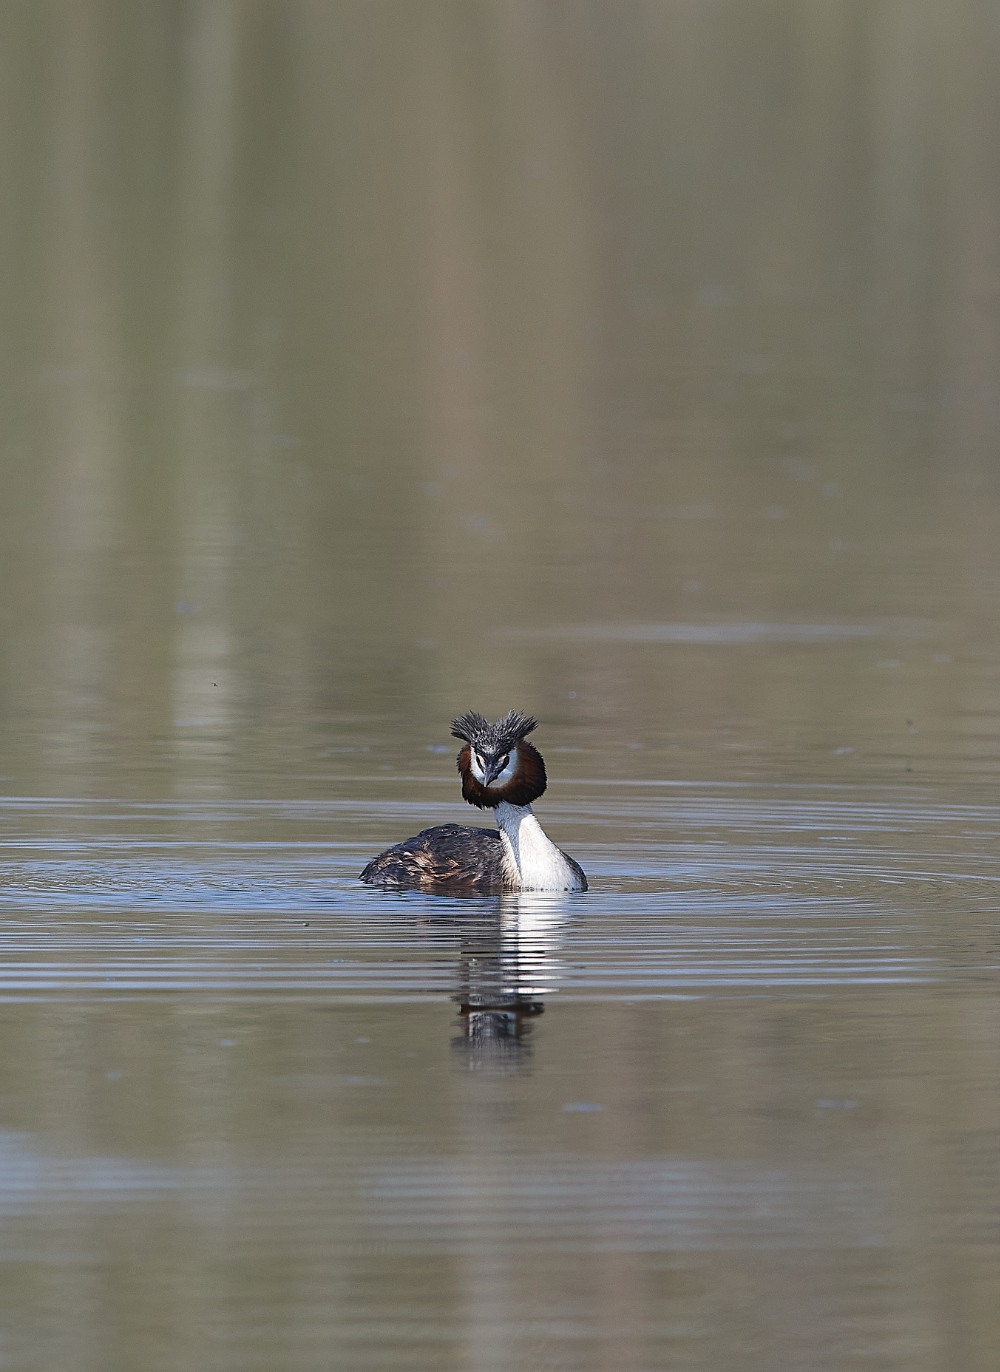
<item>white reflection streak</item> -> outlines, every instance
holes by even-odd
[[[566,892],[519,892],[501,897],[500,913],[505,957],[509,959],[516,992],[527,999],[555,993],[565,975],[565,965],[559,955],[564,943],[564,932],[569,918],[570,898]]]
[[[751,621],[735,622],[600,623],[554,626],[543,628],[512,628],[506,631],[509,637],[523,639],[553,639],[587,642],[665,643],[703,645],[776,644],[786,643],[819,645],[861,638],[924,638],[932,635],[939,626],[928,620],[895,618],[874,620],[861,623],[787,623]]]
[[[185,215],[181,225],[178,338],[182,366],[173,378],[179,389],[177,434],[180,489],[178,493],[180,565],[179,600],[185,611],[178,618],[174,680],[175,727],[181,729],[177,751],[183,773],[185,760],[200,771],[205,755],[202,736],[188,732],[203,725],[225,730],[230,722],[229,676],[224,669],[231,649],[229,598],[232,563],[233,494],[229,457],[234,435],[234,407],[246,408],[246,385],[233,386],[232,323],[227,286],[233,228],[233,181],[237,123],[236,68],[239,9],[231,0],[217,0],[192,9],[184,93],[185,118],[180,201]],[[222,758],[208,757],[210,775],[218,777]]]

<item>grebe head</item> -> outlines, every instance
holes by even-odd
[[[494,808],[503,801],[520,806],[528,805],[543,793],[547,784],[543,758],[524,737],[538,725],[536,719],[511,710],[504,718],[492,723],[476,712],[470,712],[452,722],[452,735],[465,743],[457,757],[457,765],[462,778],[462,795],[467,802],[480,808]]]

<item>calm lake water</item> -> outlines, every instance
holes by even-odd
[[[321,1369],[616,1372],[994,1372],[1000,1332],[1000,326],[1000,21],[988,4],[621,0],[457,4],[58,0],[1,14],[0,425],[0,1367],[26,1372],[312,1372]],[[461,804],[451,717],[530,710],[552,782],[536,813],[591,878],[587,894],[456,899],[369,889],[356,876],[378,850],[437,821],[488,822]]]

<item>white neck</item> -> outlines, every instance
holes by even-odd
[[[508,875],[515,889],[543,891],[581,890],[580,880],[562,852],[548,839],[529,806],[519,806],[500,801],[495,811],[502,841]]]

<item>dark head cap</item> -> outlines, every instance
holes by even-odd
[[[483,754],[496,755],[509,752],[517,743],[538,726],[534,718],[513,710],[492,724],[474,710],[454,720],[451,727],[452,735],[470,744]]]

